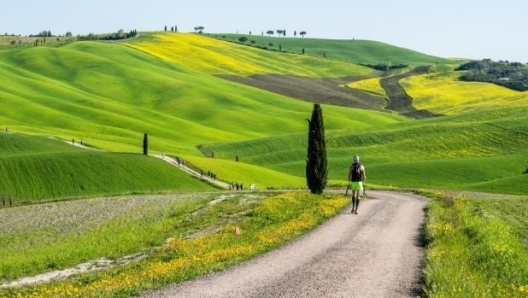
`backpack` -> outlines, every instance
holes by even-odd
[[[351,177],[352,177],[351,181],[355,182],[362,181],[361,165],[358,163],[356,163],[352,165],[351,173]]]

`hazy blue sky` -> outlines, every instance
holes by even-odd
[[[259,34],[268,30],[286,29],[289,36],[295,31],[307,31],[306,37],[342,39],[365,39],[379,41],[442,57],[464,57],[476,59],[488,58],[523,62],[528,64],[528,1],[524,0],[376,0],[342,0],[306,1],[272,0],[259,1],[241,0],[205,0],[201,1],[157,0],[144,1],[132,0],[10,0],[0,6],[0,33],[30,35],[45,30],[51,30],[53,34],[64,34],[70,30],[74,35],[81,34],[115,32],[120,29],[129,30],[162,30],[165,25],[170,27],[177,25],[180,32],[192,32],[195,26],[205,26],[205,32],[216,33],[248,33]]]

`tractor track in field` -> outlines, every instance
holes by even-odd
[[[389,103],[386,108],[397,112],[403,115],[414,118],[428,118],[438,116],[426,110],[417,110],[412,104],[413,100],[401,85],[399,81],[402,79],[417,75],[425,74],[429,71],[429,66],[419,66],[405,73],[398,75],[386,77],[380,79],[380,85],[385,91],[389,99]]]
[[[387,100],[383,97],[359,90],[346,87],[346,84],[363,79],[366,79],[372,76],[323,79],[285,75],[253,75],[248,77],[244,77],[233,75],[222,75],[221,78],[234,82],[254,87],[290,97],[313,103],[321,103],[339,106],[359,108],[383,111]]]
[[[405,73],[381,78],[380,84],[387,94],[388,98],[347,87],[345,85],[352,82],[379,76],[381,73],[374,73],[370,76],[353,77],[331,78],[322,79],[287,75],[254,75],[246,77],[231,75],[221,75],[219,77],[230,81],[254,87],[290,97],[314,103],[321,103],[340,106],[367,109],[379,111],[394,111],[405,116],[413,118],[428,118],[438,116],[426,110],[418,110],[412,106],[412,99],[406,92],[399,82],[402,79],[412,76],[424,74],[428,72],[430,66],[419,66]]]

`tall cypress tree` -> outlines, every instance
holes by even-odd
[[[309,125],[308,139],[306,172],[307,184],[312,194],[322,194],[327,182],[327,173],[328,175],[327,161],[326,148],[322,110],[319,103],[315,103],[314,107]]]
[[[144,133],[143,146],[143,153],[144,155],[148,155],[148,137],[147,133]]]

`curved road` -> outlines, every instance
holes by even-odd
[[[371,191],[367,193],[369,200],[360,202],[359,215],[352,215],[349,208],[312,232],[281,248],[229,269],[192,281],[173,285],[158,291],[146,292],[143,297],[302,297],[416,297],[420,292],[422,249],[421,241],[424,212],[427,200],[416,195],[381,191]]]

